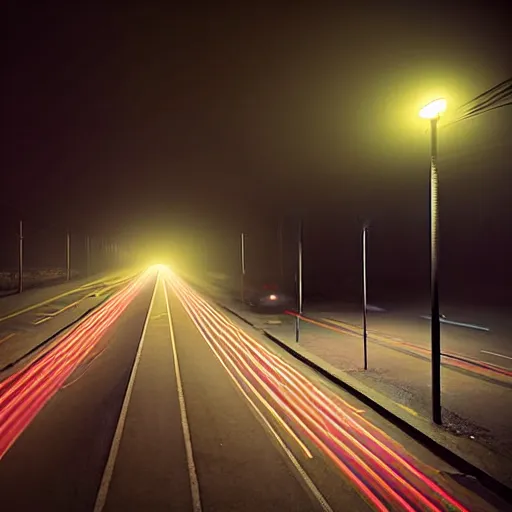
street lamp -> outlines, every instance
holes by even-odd
[[[298,343],[300,339],[300,318],[303,313],[303,222],[300,218],[298,229],[298,260],[297,283],[297,313],[295,323],[295,341]]]
[[[440,116],[446,109],[446,100],[441,98],[433,101],[422,108],[419,113],[420,117],[430,120],[431,132],[430,205],[431,267],[431,368],[432,390],[432,415],[434,423],[442,425],[441,404],[441,359],[439,302],[438,283],[438,242],[439,234],[438,205],[438,191],[437,146],[437,126]]]
[[[242,232],[240,240],[241,242],[240,248],[241,260],[241,297],[242,303],[245,303],[245,285],[246,265],[245,244],[246,234]]]

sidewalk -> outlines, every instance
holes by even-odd
[[[207,291],[216,301],[297,354],[351,387],[438,443],[507,486],[512,487],[512,395],[512,379],[500,376],[496,378],[445,363],[442,368],[443,404],[443,428],[431,423],[430,378],[430,359],[428,354],[415,354],[401,347],[374,341],[368,343],[368,370],[363,370],[363,339],[358,333],[300,320],[300,343],[295,342],[295,318],[288,315],[268,315],[256,314],[243,304],[229,298],[227,294],[210,287]]]

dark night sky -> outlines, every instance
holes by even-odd
[[[236,235],[241,228],[254,233],[273,230],[278,216],[304,213],[317,241],[309,245],[323,247],[328,234],[339,233],[340,240],[352,240],[362,219],[371,218],[384,256],[406,237],[410,259],[423,254],[428,235],[428,129],[416,115],[420,105],[442,94],[453,108],[512,75],[506,10],[487,2],[480,5],[402,2],[345,5],[341,2],[296,2],[271,4],[240,2],[238,7],[157,7],[141,1],[139,7],[108,8],[104,6],[32,7],[16,1],[8,11],[8,42],[2,106],[3,129],[2,174],[2,209],[39,222],[68,224],[90,231],[146,233],[148,239],[164,233],[209,228]],[[440,145],[440,165],[445,237],[459,237],[448,255],[481,237],[474,230],[486,231],[510,218],[510,135],[512,108],[443,129]]]

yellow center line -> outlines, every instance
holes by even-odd
[[[352,336],[358,336],[360,335],[352,331],[343,331],[341,330],[337,327],[333,325],[329,325],[325,323],[308,318],[309,317],[300,316],[300,319],[307,322],[327,329],[336,332],[349,335]]]
[[[107,293],[111,290],[117,287],[123,283],[118,283],[111,285],[96,291],[90,294],[88,295],[98,297]]]
[[[104,279],[98,279],[98,280],[87,283],[79,287],[72,290],[67,291],[45,300],[11,313],[5,316],[0,318],[0,323],[20,315],[34,310],[51,303],[57,300],[68,296],[104,282]]]
[[[415,416],[418,416],[418,414],[415,410],[404,405],[400,403],[396,402],[394,403],[409,413]]]
[[[322,318],[321,320],[325,322],[327,322],[352,330],[354,330],[359,333],[362,333],[362,329],[354,325],[350,324],[337,320],[329,318]]]
[[[55,296],[48,299],[9,314],[1,318],[0,317],[0,322],[2,322],[41,307],[45,305],[49,304],[59,299],[70,295],[78,292],[82,290],[82,288],[76,288],[78,289],[71,290]]]
[[[5,337],[0,339],[0,344],[6,341],[14,336],[15,336],[16,333],[11,333],[5,336]]]
[[[43,323],[51,319],[52,318],[51,316],[47,316],[47,317],[42,318],[34,322],[33,321],[33,325],[38,325]]]
[[[361,328],[353,325],[344,323],[344,322],[332,319],[326,318],[322,318],[322,322],[328,322],[339,326],[351,331],[353,333],[362,336],[363,333]],[[372,331],[368,331],[369,338],[375,340],[390,343],[388,342],[399,343],[401,341],[390,336],[380,335]]]
[[[48,313],[47,316],[54,317],[67,310],[79,304],[85,298],[82,298],[70,304],[65,306],[59,310],[53,313]]]
[[[32,322],[34,326],[35,325],[38,325],[43,323],[53,318],[67,310],[77,305],[85,299],[83,298],[80,299],[70,304],[65,306],[59,310],[55,312],[51,313],[39,313],[38,316],[44,316],[44,318],[42,318],[36,321]]]

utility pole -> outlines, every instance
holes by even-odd
[[[367,243],[368,227],[364,226],[362,233],[362,274],[363,296],[363,341],[364,363],[364,368],[366,371],[368,367],[367,350]]]
[[[70,248],[71,250],[70,243],[70,233],[68,229],[66,236],[66,271],[67,281],[70,281],[71,277],[71,267],[70,262],[71,264],[71,259]]]
[[[284,286],[284,248],[283,237],[284,221],[281,216],[279,221],[278,236],[278,246],[279,260],[280,270],[281,286]]]
[[[19,222],[19,250],[18,273],[18,293],[21,293],[23,290],[23,222],[21,219]]]
[[[441,388],[441,352],[440,329],[439,300],[438,275],[438,264],[439,250],[438,246],[439,228],[438,197],[438,190],[439,186],[438,181],[437,156],[437,125],[439,116],[431,118],[431,163],[430,182],[431,202],[430,206],[431,214],[431,352],[432,374],[432,411],[434,424],[442,424]]]
[[[245,253],[245,233],[242,232],[241,235],[241,298],[242,302],[245,302],[245,276],[246,272]]]
[[[432,396],[432,418],[434,423],[442,425],[441,384],[441,344],[438,275],[439,243],[439,214],[438,195],[439,189],[437,159],[438,155],[438,122],[442,113],[446,110],[446,100],[441,97],[422,108],[419,113],[420,117],[430,120],[430,234],[431,290],[431,362]]]
[[[298,238],[298,261],[297,284],[297,312],[295,326],[295,339],[298,344],[300,337],[300,317],[303,313],[303,224],[302,219],[299,221]]]
[[[85,241],[86,245],[86,269],[87,277],[89,277],[91,273],[90,256],[90,238],[87,234],[86,237]]]

